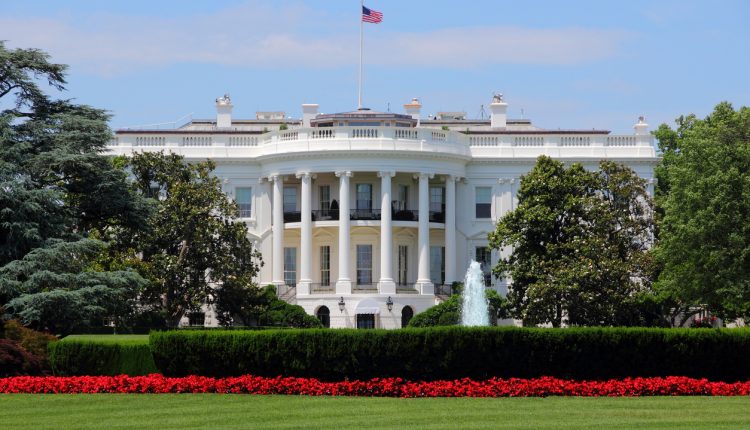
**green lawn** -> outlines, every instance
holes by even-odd
[[[216,429],[261,428],[416,428],[569,429],[693,429],[697,428],[724,429],[746,428],[750,422],[750,397],[723,398],[719,397],[554,398],[454,399],[444,398],[422,399],[225,395],[188,394],[168,395],[0,395],[0,422],[4,429],[134,429],[149,428],[171,429],[204,428]]]
[[[69,335],[62,339],[62,341],[71,340],[88,341],[106,343],[124,343],[129,344],[138,343],[147,344],[149,339],[149,335],[128,334],[122,335],[91,334],[90,334],[84,334],[80,335]]]

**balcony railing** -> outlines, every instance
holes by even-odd
[[[320,221],[339,220],[339,209],[326,209],[322,210],[312,210],[312,221]]]
[[[394,210],[392,213],[392,221],[418,221],[418,216],[419,210]]]
[[[381,221],[381,209],[350,209],[350,220],[368,220]],[[311,221],[331,221],[339,220],[339,209],[329,209],[327,210],[315,210],[311,211]],[[419,210],[392,210],[392,221],[413,221],[415,222],[419,220]],[[285,223],[301,222],[301,211],[285,211],[283,216]],[[429,222],[436,223],[445,223],[445,213],[441,211],[430,211],[429,218]]]
[[[320,294],[331,293],[335,291],[335,286],[331,283],[326,284],[318,283],[310,283],[310,294]]]
[[[147,149],[157,151],[166,149],[190,157],[259,157],[279,154],[342,151],[390,151],[436,153],[451,155],[464,158],[531,157],[542,155],[588,157],[600,158],[609,156],[656,157],[652,135],[611,135],[606,132],[553,132],[517,133],[501,132],[495,133],[467,134],[455,131],[444,131],[426,127],[407,129],[395,127],[334,127],[325,129],[315,128],[297,128],[260,134],[238,131],[229,133],[183,130],[156,131],[144,130],[120,130],[109,145],[111,153],[128,154],[135,150]]]
[[[381,213],[380,209],[350,209],[350,220],[381,220]]]
[[[357,283],[352,286],[352,291],[355,292],[370,292],[377,291],[377,284],[373,283]]]

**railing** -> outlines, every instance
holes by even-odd
[[[376,291],[377,289],[377,284],[373,283],[358,283],[352,285],[352,291],[355,292],[369,292]]]
[[[450,297],[454,292],[453,286],[449,284],[435,284],[434,287],[435,295],[440,296],[446,296]]]
[[[429,214],[429,220],[430,222],[439,223],[444,223],[445,221],[445,212],[441,211],[430,211]]]
[[[286,223],[297,222],[301,222],[301,212],[299,211],[284,211],[283,215],[285,224]]]
[[[285,284],[281,285],[277,285],[276,289],[277,295],[280,299],[287,299],[292,297],[296,295],[296,285],[290,284]]]
[[[381,213],[380,209],[350,209],[350,220],[381,220]]]
[[[397,293],[408,294],[417,294],[419,291],[416,285],[416,281],[412,281],[414,282],[402,283],[397,283],[396,286],[396,291]]]
[[[311,211],[312,213],[312,221],[320,221],[339,220],[339,209],[325,209],[323,210],[315,210]]]
[[[419,210],[394,210],[392,213],[392,221],[418,221],[418,216]]]
[[[535,157],[556,148],[562,156],[566,151],[575,156],[607,157],[606,148],[611,148],[612,156],[645,157],[654,157],[653,138],[649,135],[609,135],[605,133],[558,133],[513,134],[505,132],[496,134],[469,134],[423,127],[413,128],[391,127],[328,127],[324,128],[299,128],[269,132],[262,134],[236,132],[228,133],[210,133],[187,130],[147,131],[124,130],[116,135],[109,147],[113,153],[128,154],[135,148],[152,147],[158,150],[166,149],[191,157],[255,157],[294,153],[338,151],[393,151],[438,153],[467,158],[474,157]],[[605,148],[602,152],[581,152],[581,148]],[[638,147],[636,152],[630,147]]]
[[[326,284],[318,283],[310,283],[310,294],[320,294],[331,293],[335,291],[335,286],[330,283]]]

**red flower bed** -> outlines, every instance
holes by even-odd
[[[640,378],[600,381],[574,381],[545,377],[533,379],[491,379],[483,381],[464,379],[449,381],[406,381],[399,378],[378,378],[367,381],[324,382],[314,379],[286,377],[267,378],[248,375],[239,377],[219,378],[192,376],[181,378],[170,378],[155,374],[145,376],[124,376],[35,377],[25,376],[0,378],[0,393],[210,393],[261,394],[365,396],[390,397],[534,397],[557,396],[681,396],[693,395],[733,396],[750,394],[750,382],[724,383],[684,377]]]

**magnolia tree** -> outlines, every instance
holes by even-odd
[[[652,265],[649,250],[653,237],[652,202],[647,193],[645,181],[627,167],[606,161],[601,162],[597,171],[587,171],[580,163],[567,167],[561,162],[542,155],[531,171],[521,179],[517,209],[505,214],[499,221],[494,232],[489,235],[490,247],[505,252],[493,271],[498,276],[509,276],[512,280],[507,297],[512,316],[529,325],[550,324],[555,327],[563,325],[624,325],[639,324],[638,305],[643,294],[649,293]]]

